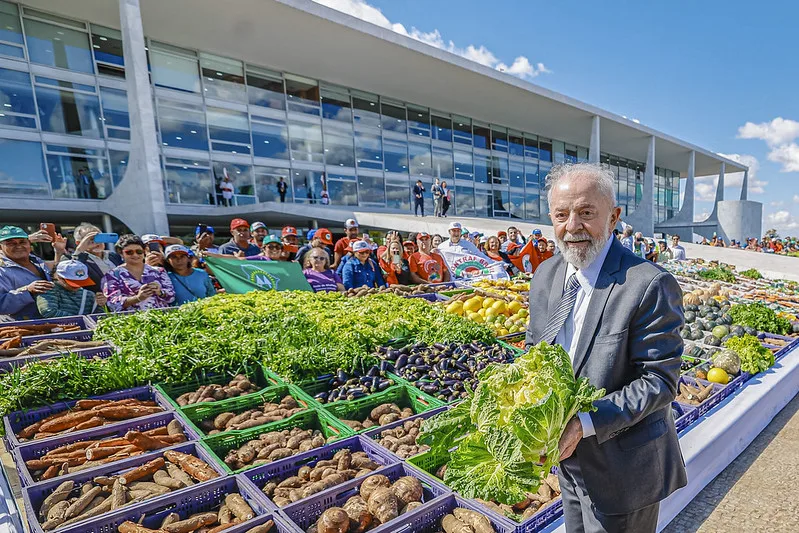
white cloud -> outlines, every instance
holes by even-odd
[[[794,194],[793,198],[793,202],[799,204],[799,194]]]
[[[709,217],[710,216],[710,212],[705,211],[701,213],[695,213],[694,216],[694,222],[699,222],[703,221]]]
[[[782,207],[786,204],[782,201],[772,201],[774,202],[770,202],[770,206],[775,207]]]
[[[776,147],[769,152],[767,157],[771,161],[778,163],[783,167],[779,170],[782,172],[799,172],[799,146],[795,143],[791,143]]]
[[[488,67],[525,79],[531,79],[539,75],[552,72],[541,62],[533,63],[525,56],[516,57],[510,66],[500,60],[489,50],[482,45],[476,46],[471,44],[463,48],[457,47],[453,41],[445,41],[437,29],[430,32],[424,32],[413,27],[408,31],[404,25],[397,23],[393,23],[376,7],[369,4],[364,0],[313,0],[318,3],[361,19],[365,21],[396,32],[435,47],[455,54]]]
[[[783,210],[782,210],[767,214],[765,218],[768,225],[780,230],[793,230],[799,228],[799,221],[789,211]]]
[[[760,139],[766,141],[769,146],[776,146],[789,143],[799,137],[799,122],[781,117],[777,117],[770,122],[766,122],[757,124],[749,122],[739,128],[738,133],[738,138],[749,139]]]

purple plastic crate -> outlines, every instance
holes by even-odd
[[[383,448],[378,441],[382,432],[391,429],[404,425],[405,422],[412,421],[419,419],[427,419],[449,409],[449,406],[443,406],[401,420],[372,429],[363,433],[363,436],[371,440],[389,455],[393,457],[398,457],[386,448]]]
[[[450,299],[446,296],[438,293],[424,293],[426,294],[409,295],[404,297],[409,298],[419,298],[424,299],[430,302],[444,301]]]
[[[676,430],[679,433],[683,431],[697,420],[699,415],[698,411],[695,407],[675,402],[671,402],[672,410],[677,413],[674,417]]]
[[[390,465],[400,462],[398,458],[367,438],[358,436],[353,436],[310,451],[294,455],[285,459],[262,465],[244,472],[239,475],[255,486],[257,490],[261,491],[265,484],[271,480],[279,481],[296,474],[302,466],[314,466],[318,461],[331,459],[337,452],[343,449],[348,449],[354,452],[365,451],[370,459],[381,465]],[[277,504],[271,503],[277,508]]]
[[[90,348],[69,351],[55,352],[4,359],[0,360],[0,372],[8,372],[14,367],[22,366],[31,363],[51,359],[56,359],[64,356],[70,353],[78,355],[87,359],[90,359],[95,357],[103,359],[109,357],[114,353],[114,349],[108,345],[108,347]]]
[[[484,515],[484,508],[474,503],[454,495],[445,495],[435,499],[419,508],[402,516],[402,525],[393,526],[390,531],[399,533],[435,533],[442,530],[441,521],[446,514],[451,514],[454,508],[459,507],[471,510]],[[492,516],[487,516],[496,533],[515,533],[516,529],[509,520],[501,521]],[[382,526],[371,531],[389,531]]]
[[[78,400],[74,400],[66,402],[58,402],[51,405],[33,409],[17,411],[3,417],[3,421],[6,433],[5,437],[10,448],[15,448],[24,443],[17,439],[16,433],[28,426],[51,415],[71,409]],[[144,401],[153,400],[168,413],[174,410],[168,401],[151,386],[141,386],[134,388],[121,390],[87,398],[88,399],[118,400],[132,398]],[[102,427],[118,427],[119,424],[129,422],[128,420],[109,424]],[[71,435],[82,435],[97,428],[71,433]],[[62,435],[58,435],[41,441],[57,438]]]
[[[712,383],[713,391],[707,399],[698,406],[689,405],[689,407],[695,408],[697,412],[697,418],[704,415],[719,404],[725,397],[722,394],[725,386],[716,383]],[[686,376],[681,376],[679,382],[685,383],[695,388],[698,382],[706,387],[710,382],[693,378]]]
[[[37,511],[46,497],[65,481],[71,480],[75,482],[75,486],[78,490],[82,484],[102,475],[109,476],[119,474],[132,469],[163,455],[168,449],[194,455],[201,459],[219,473],[220,478],[224,478],[225,474],[214,462],[206,451],[195,442],[189,442],[162,449],[156,453],[143,455],[110,464],[94,469],[87,470],[24,488],[23,493],[23,502],[32,533],[43,533],[37,517]],[[161,502],[179,497],[183,494],[211,482],[209,481],[174,491],[166,495],[155,497],[140,504],[130,505],[131,510],[140,505]],[[86,532],[92,519],[81,521],[58,531]],[[107,516],[116,512],[112,511],[96,518],[102,521]]]
[[[71,433],[49,439],[32,441],[15,448],[12,452],[22,486],[30,486],[40,482],[35,482],[25,464],[28,460],[37,459],[54,449],[77,442],[89,440],[99,440],[112,438],[123,437],[127,431],[138,431],[142,432],[166,426],[173,420],[178,420],[189,442],[199,440],[200,436],[174,412],[164,412],[164,413],[133,419],[122,424],[94,428],[78,434]],[[69,479],[69,475],[56,478],[59,479]]]
[[[21,327],[46,324],[57,324],[75,326],[79,326],[81,330],[93,329],[95,325],[93,321],[82,315],[75,315],[77,316],[62,317],[47,319],[39,319],[10,322],[3,322],[0,326],[3,327]]]
[[[358,494],[360,486],[369,476],[363,476],[331,488],[298,502],[285,507],[283,511],[290,520],[303,531],[307,530],[321,515],[325,510],[333,506],[343,506],[350,497]],[[421,481],[423,488],[423,503],[429,503],[439,496],[451,494],[451,491],[442,484],[425,476],[420,475],[417,470],[404,463],[398,463],[375,471],[374,474],[382,474],[389,478],[392,482],[404,476],[410,476],[415,477]],[[380,531],[394,531],[404,523],[403,517],[400,517],[381,526]]]
[[[51,340],[56,339],[80,341],[91,341],[93,338],[94,330],[81,330],[81,331],[57,333],[33,336],[23,337],[21,344],[21,346],[30,346],[39,341],[44,340]]]

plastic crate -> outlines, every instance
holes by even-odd
[[[37,511],[46,497],[50,494],[63,482],[70,480],[75,482],[75,490],[79,490],[82,484],[102,475],[107,476],[116,475],[132,469],[163,455],[166,450],[173,450],[194,455],[209,464],[223,478],[225,474],[213,461],[208,453],[194,442],[189,442],[162,449],[156,453],[143,455],[110,464],[94,469],[90,469],[28,487],[24,488],[23,495],[24,508],[28,517],[28,521],[34,533],[43,533],[37,517]],[[141,503],[160,502],[178,497],[184,493],[192,491],[194,487],[198,487],[212,482],[209,481],[183,488],[161,496],[157,496]],[[82,532],[89,531],[88,526],[94,519],[89,519],[85,521],[81,521],[62,529],[58,531]],[[111,511],[96,518],[102,520],[111,514],[116,514],[118,511]],[[140,504],[133,504],[129,509],[133,509]]]
[[[246,430],[234,430],[219,434],[202,438],[201,443],[214,457],[217,462],[226,472],[231,474],[243,472],[261,465],[249,465],[244,468],[234,471],[230,469],[223,459],[230,450],[237,449],[250,440],[257,438],[260,434],[276,431],[295,428],[320,430],[326,439],[333,437],[337,439],[348,437],[354,434],[352,430],[322,410],[308,409],[283,420],[262,426]]]
[[[349,401],[340,401],[323,405],[323,409],[339,420],[351,420],[362,421],[366,419],[374,408],[385,403],[395,403],[402,409],[410,407],[416,415],[437,407],[443,406],[442,402],[412,387],[405,385],[396,385],[384,391],[360,399]],[[355,433],[362,433],[372,428],[366,428]]]
[[[178,383],[160,383],[155,386],[167,399],[175,409],[181,409],[176,400],[180,396],[185,393],[193,392],[203,385],[216,384],[228,384],[234,375],[229,374],[211,373],[205,373],[191,380]],[[271,372],[267,374],[261,365],[257,365],[250,368],[242,369],[242,373],[247,376],[254,385],[260,387],[259,392],[268,387],[279,385],[284,385],[283,381],[273,376]],[[203,402],[204,405],[217,402]],[[192,404],[193,405],[200,405],[200,403]],[[245,397],[240,395],[238,398]]]
[[[326,392],[331,390],[331,384],[335,378],[335,374],[327,374],[311,380],[307,380],[294,384],[309,396],[313,398],[319,393]],[[394,384],[401,383],[405,383],[405,381],[393,374],[387,372],[387,376]]]
[[[674,416],[675,426],[678,433],[680,433],[686,429],[698,419],[699,415],[698,411],[695,407],[675,402],[671,404],[673,412],[676,416]]]
[[[708,398],[698,406],[685,404],[696,409],[698,413],[697,417],[702,416],[718,405],[726,396],[721,395],[725,387],[725,386],[718,384],[685,376],[681,376],[678,383],[685,383],[696,388],[697,382],[705,386],[709,384],[713,385],[713,390]]]
[[[172,512],[178,513],[183,520],[196,513],[216,511],[223,502],[226,495],[236,493],[241,494],[254,511],[255,518],[225,530],[225,533],[242,533],[271,519],[276,523],[278,533],[300,533],[288,523],[281,513],[271,508],[267,501],[249,486],[235,477],[226,477],[215,480],[154,499],[130,506],[68,528],[60,528],[56,530],[60,533],[116,533],[119,525],[126,521],[138,522],[143,516],[142,526],[157,530],[165,517]]]
[[[443,293],[427,293],[423,294],[420,294],[403,296],[406,298],[415,298],[422,299],[426,300],[430,302],[434,302],[445,301],[451,299]]]
[[[53,359],[57,359],[71,354],[75,354],[87,359],[98,358],[103,359],[109,357],[114,354],[114,349],[109,346],[107,347],[90,348],[74,350],[66,350],[59,352],[55,352],[2,359],[0,359],[0,372],[7,372],[16,367],[20,367],[27,364]]]
[[[57,339],[79,341],[89,341],[93,340],[94,330],[81,330],[81,331],[57,333],[23,337],[21,344],[21,346],[27,347],[32,345],[39,341],[46,340],[52,340]]]
[[[526,351],[508,343],[512,341],[518,340],[518,334],[513,334],[511,335],[497,338],[497,343],[505,348],[510,350],[518,356],[523,355]]]
[[[32,477],[25,463],[29,460],[39,458],[52,450],[72,443],[90,440],[99,440],[124,436],[127,431],[145,431],[168,425],[173,420],[178,420],[189,442],[199,440],[199,435],[173,412],[164,412],[164,413],[143,417],[112,426],[103,426],[95,428],[76,434],[71,433],[45,440],[35,440],[15,448],[12,453],[22,485],[28,486],[43,482],[35,482]],[[54,479],[67,479],[69,476],[62,476]]]
[[[257,406],[260,406],[267,402],[279,403],[281,399],[287,395],[291,395],[302,408],[309,409],[317,408],[318,404],[311,398],[304,393],[296,386],[283,384],[269,387],[258,392],[222,401],[195,404],[178,408],[177,412],[191,425],[196,432],[203,436],[208,434],[199,426],[203,421],[211,419],[224,412],[240,413]]]
[[[331,488],[283,508],[285,515],[296,525],[304,531],[316,521],[325,510],[333,506],[343,506],[350,497],[358,494],[361,483],[370,476],[363,476]],[[419,476],[416,470],[403,463],[398,463],[375,471],[372,475],[379,474],[384,475],[393,482],[404,476],[410,476],[415,477],[421,481],[423,488],[423,502],[427,503],[442,495],[448,495],[452,492],[442,484],[423,476]],[[397,518],[369,531],[395,531],[405,523],[403,516]]]
[[[382,447],[379,441],[382,432],[388,430],[404,425],[406,422],[420,419],[424,420],[436,415],[449,409],[449,406],[442,406],[424,412],[408,418],[399,420],[390,424],[374,428],[371,428],[362,434],[363,437],[374,441],[377,445]],[[386,448],[382,448],[389,454],[394,455],[391,451]]]
[[[392,531],[399,533],[436,533],[444,530],[441,526],[441,521],[446,514],[451,514],[454,508],[459,507],[467,509],[483,514],[484,509],[480,505],[461,498],[456,495],[444,495],[413,511],[402,516],[403,525],[393,527]],[[500,521],[493,517],[487,517],[491,523],[496,533],[515,533],[516,528],[504,521]]]
[[[48,324],[57,324],[65,326],[77,326],[82,330],[89,330],[94,328],[94,322],[86,317],[81,315],[75,315],[77,316],[62,317],[47,319],[39,319],[0,323],[0,327],[4,328],[11,327],[21,327]],[[21,337],[24,339],[31,337],[36,337],[45,336],[50,334],[42,335],[30,335]],[[7,340],[11,337],[0,337],[0,340]]]
[[[5,437],[10,448],[15,448],[24,443],[17,438],[16,433],[28,426],[53,414],[70,410],[78,400],[59,402],[46,406],[34,409],[17,411],[3,417],[5,432]],[[144,401],[153,400],[167,412],[174,411],[169,403],[160,393],[150,386],[141,386],[134,388],[121,390],[87,398],[84,399],[118,400],[132,398]],[[117,427],[130,421],[126,420],[107,424],[101,427]],[[70,433],[70,435],[85,435],[97,427],[81,431]],[[46,439],[40,439],[39,442],[56,438],[63,435],[57,435]]]
[[[348,449],[353,452],[365,452],[374,461],[383,466],[397,464],[400,460],[375,443],[361,436],[353,436],[322,447],[295,455],[272,463],[261,465],[241,473],[239,476],[251,482],[260,492],[270,480],[281,481],[296,474],[302,466],[313,466],[319,461],[331,459],[339,450]]]

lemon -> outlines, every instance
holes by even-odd
[[[446,307],[446,313],[454,314],[462,316],[464,312],[464,306],[463,302],[459,301],[455,301],[451,303]]]
[[[502,300],[497,300],[492,304],[491,308],[495,310],[498,314],[504,314],[507,312],[508,308],[507,304]]]
[[[481,318],[484,318],[486,313],[486,309],[482,308],[478,310],[477,313]]]
[[[513,301],[508,304],[508,310],[512,313],[510,314],[515,314],[519,312],[522,308],[522,306],[520,302],[516,301]]]
[[[494,307],[484,308],[484,315],[486,319],[493,319],[499,315],[497,311]]]
[[[494,304],[495,300],[494,298],[489,297],[485,299],[484,299],[482,303],[482,306],[484,309],[490,307]]]
[[[482,307],[482,301],[475,298],[469,298],[463,305],[463,310],[467,312],[475,312]]]
[[[715,367],[709,370],[707,374],[707,379],[708,381],[725,385],[729,382],[729,376],[726,371],[721,368]]]
[[[503,328],[498,329],[497,334],[499,336],[509,335],[509,330],[503,327]]]
[[[525,318],[529,316],[529,310],[525,308],[521,308],[517,313],[520,317]]]

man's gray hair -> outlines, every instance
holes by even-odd
[[[559,181],[565,177],[575,175],[580,175],[585,176],[594,181],[601,194],[607,197],[612,202],[612,207],[616,207],[616,195],[615,191],[616,177],[607,165],[596,163],[567,163],[553,167],[546,179],[547,202],[551,204],[551,197],[552,191]]]
[[[101,232],[101,230],[96,226],[90,223],[82,222],[76,227],[73,232],[73,236],[76,242],[80,242],[88,234],[94,232]]]

